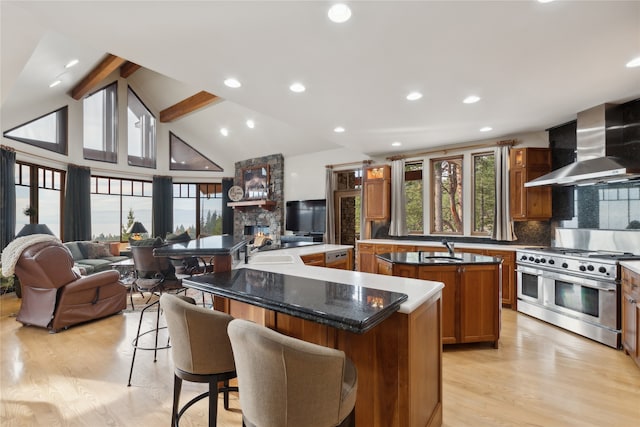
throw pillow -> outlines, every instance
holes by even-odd
[[[171,243],[182,242],[190,241],[192,239],[186,230],[185,232],[177,234],[172,233],[168,233],[166,236],[166,241]]]
[[[90,259],[95,259],[107,257],[111,257],[110,247],[102,243],[89,243],[84,246],[87,252],[87,257]]]
[[[138,240],[130,240],[130,246],[146,246],[159,247],[164,245],[164,244],[163,240],[159,237],[155,238],[146,239]]]

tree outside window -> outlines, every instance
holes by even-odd
[[[407,230],[409,234],[423,234],[424,230],[424,216],[423,177],[422,173],[423,167],[423,162],[405,163],[405,185],[406,207],[405,206]]]
[[[473,167],[473,183],[474,187],[473,196],[473,234],[491,235],[494,227],[495,207],[495,158],[493,153],[480,153],[472,155]]]
[[[433,233],[463,234],[462,209],[462,164],[463,156],[431,160],[432,182],[432,214],[431,229]]]

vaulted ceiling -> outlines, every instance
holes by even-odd
[[[1,1],[2,112],[44,104],[42,99],[57,91],[68,94],[108,53],[142,66],[129,77],[152,110],[158,113],[203,90],[220,98],[179,119],[181,128],[189,130],[188,140],[205,154],[221,152],[234,161],[274,153],[294,155],[342,147],[371,155],[382,155],[537,131],[574,119],[577,112],[604,102],[623,102],[640,97],[640,68],[626,68],[625,64],[640,55],[640,1],[559,1],[543,4],[533,0],[514,1],[351,1],[352,18],[341,25],[327,19],[328,1],[237,1],[21,2]],[[61,76],[62,84],[50,89],[48,85],[74,57],[81,63]],[[307,91],[297,94],[288,89],[292,82],[303,82]],[[235,90],[222,83],[231,76],[243,84]],[[405,96],[414,90],[424,94],[420,100],[408,101]],[[481,101],[467,105],[462,102],[467,95],[478,95]],[[255,121],[255,129],[246,127],[246,119]],[[223,126],[230,131],[226,137],[219,132]],[[333,132],[337,126],[345,127],[343,133]],[[492,131],[478,131],[488,125]]]

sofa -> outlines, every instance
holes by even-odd
[[[94,242],[88,241],[76,241],[63,243],[71,253],[74,262],[74,266],[77,267],[81,275],[90,275],[99,272],[112,269],[111,264],[117,262],[127,259],[127,257],[114,254],[111,251],[109,243]]]

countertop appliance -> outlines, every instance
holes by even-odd
[[[517,310],[521,312],[615,348],[619,348],[621,343],[620,289],[621,271],[619,261],[640,259],[640,255],[624,252],[553,247],[529,248],[516,251],[517,297]]]

